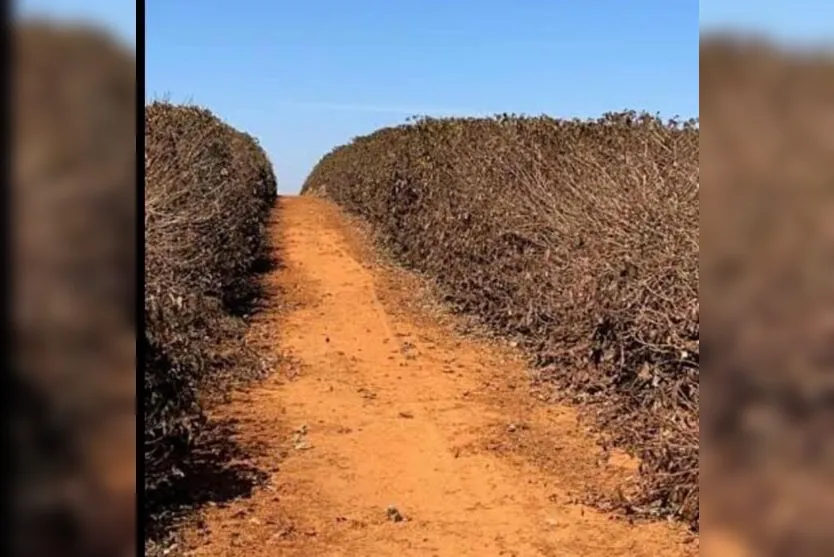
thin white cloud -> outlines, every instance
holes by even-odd
[[[463,109],[441,108],[392,106],[346,103],[324,102],[289,101],[282,104],[298,108],[305,108],[323,110],[355,112],[389,113],[411,115],[434,114],[457,114],[455,115],[487,114],[487,111],[477,111],[469,109]]]

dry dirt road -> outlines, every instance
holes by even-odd
[[[218,417],[238,420],[240,443],[254,448],[256,465],[269,472],[270,478],[249,497],[207,509],[200,523],[184,532],[189,555],[204,557],[317,556],[607,556],[692,556],[699,550],[679,526],[668,523],[631,523],[573,502],[574,494],[614,486],[635,469],[626,457],[615,455],[605,460],[571,409],[540,400],[546,391],[534,388],[521,360],[510,348],[464,337],[454,331],[451,318],[422,301],[419,279],[375,262],[366,239],[332,204],[312,198],[282,198],[274,214],[271,233],[284,265],[266,277],[274,299],[253,324],[251,338],[269,355],[286,354],[296,362],[289,374],[286,367],[216,411]]]

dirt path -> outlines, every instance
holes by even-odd
[[[253,338],[296,359],[297,375],[280,372],[219,410],[220,416],[238,419],[241,443],[258,448],[257,462],[272,478],[249,498],[207,510],[201,526],[186,533],[191,555],[200,556],[518,556],[680,556],[698,553],[680,528],[669,524],[631,524],[571,502],[572,494],[584,492],[587,486],[612,486],[634,469],[624,457],[605,459],[579,426],[573,411],[538,400],[519,358],[510,351],[459,337],[445,319],[419,305],[416,279],[373,263],[363,240],[332,205],[314,198],[283,198],[272,230],[286,267],[269,275],[270,286],[283,290],[281,304],[262,313],[253,327]]]

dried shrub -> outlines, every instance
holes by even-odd
[[[518,340],[542,372],[588,406],[610,443],[624,447],[642,459],[641,490],[620,503],[636,513],[679,517],[698,527],[699,374],[699,130],[696,122],[664,122],[650,115],[625,112],[590,121],[504,116],[488,119],[419,119],[413,124],[384,129],[334,150],[320,161],[304,185],[303,193],[326,196],[372,223],[383,246],[404,265],[434,277],[454,310],[475,316],[497,334]]]
[[[186,457],[200,437],[205,420],[201,405],[201,394],[211,392],[230,379],[256,376],[262,370],[258,360],[244,344],[245,319],[257,290],[255,271],[268,256],[266,220],[276,195],[276,180],[270,163],[255,139],[218,120],[208,109],[157,102],[145,107],[145,325],[144,428],[145,488],[150,491],[166,485],[179,473],[175,465]]]

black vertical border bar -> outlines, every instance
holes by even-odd
[[[138,290],[135,297],[137,322],[136,327],[136,440],[137,445],[136,478],[136,511],[137,555],[145,555],[144,455],[144,323],[145,257],[144,226],[144,200],[145,178],[144,150],[145,60],[145,0],[136,0],[136,34],[135,45],[136,67],[136,186],[136,249],[137,265],[135,266],[137,275],[135,283]]]

